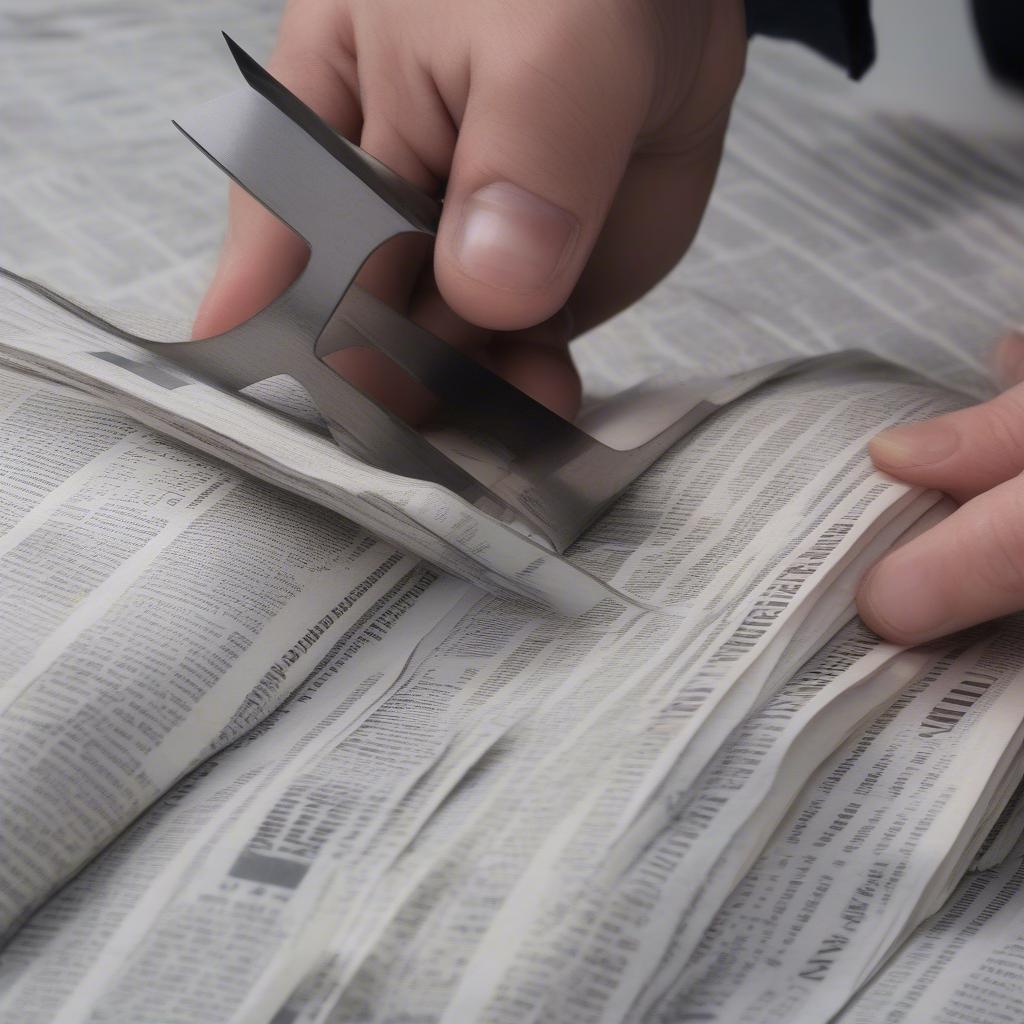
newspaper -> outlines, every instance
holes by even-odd
[[[697,1019],[730,1021],[829,1020],[916,924],[939,907],[970,861],[1024,771],[1020,753],[1024,722],[1024,694],[1018,682],[1024,658],[1024,636],[1018,623],[958,654],[954,648],[862,733],[828,759],[785,818],[773,838],[712,923],[696,951],[663,972],[672,981],[668,992],[649,985],[637,1017],[655,1020]]]
[[[386,645],[397,672],[404,654],[467,587],[438,579],[416,559],[301,500],[285,495],[151,432],[118,412],[47,382],[2,370],[0,385],[4,533],[0,539],[0,628],[5,640],[3,681],[0,685],[0,757],[5,781],[0,793],[4,882],[0,896],[0,933],[9,933],[34,906],[185,772],[247,731],[326,661],[340,668],[364,645]],[[381,699],[395,679],[351,679],[369,701]]]
[[[559,1019],[619,1019],[657,996],[664,977],[679,983],[704,963],[700,935],[763,846],[814,766],[854,731],[854,750],[877,750],[854,730],[919,677],[888,713],[899,724],[935,720],[927,731],[932,746],[951,732],[939,711],[951,688],[970,693],[978,708],[957,723],[959,744],[921,782],[931,804],[880,799],[882,809],[924,821],[954,793],[975,819],[934,825],[953,844],[986,834],[984,811],[1000,811],[1014,782],[1010,765],[1024,725],[1014,644],[1003,633],[995,644],[952,658],[927,651],[902,653],[853,625],[813,655],[852,614],[852,588],[863,565],[926,519],[936,500],[872,473],[863,450],[864,430],[956,402],[873,362],[855,366],[828,364],[743,397],[667,457],[624,501],[674,514],[702,493],[690,515],[702,531],[664,531],[660,515],[644,535],[621,507],[594,528],[576,554],[597,567],[635,543],[607,582],[667,601],[664,610],[603,603],[572,619],[511,596],[468,594],[400,677],[399,688],[352,727],[350,696],[317,680],[195,785],[173,795],[26,925],[1,961],[5,1011],[11,1020],[39,1019],[270,1020],[283,1003],[293,1019],[346,1019],[361,986],[387,991],[388,1012],[397,1020],[417,1008],[433,1019],[518,1019],[531,993],[535,1011]],[[441,941],[415,970],[396,953],[396,939],[407,939],[411,921]],[[907,727],[895,729],[881,763],[906,773]],[[911,851],[941,852],[949,879],[967,855],[922,842]],[[929,904],[907,886],[893,902],[908,916]],[[993,738],[981,698],[991,697],[1006,739]],[[837,817],[849,816],[849,794],[832,786]],[[463,972],[430,981],[444,962],[464,964]],[[606,946],[610,935],[636,955],[617,959]],[[184,980],[174,949],[189,949],[190,975]],[[969,763],[982,794],[961,785]],[[880,955],[877,933],[868,929],[868,958]],[[855,895],[864,885],[852,870],[842,876]],[[999,663],[1000,686],[979,681]],[[674,1020],[678,996],[663,994]],[[218,951],[231,949],[230,977]],[[635,919],[638,905],[661,910]],[[746,983],[734,992],[764,995]],[[864,784],[846,768],[847,785]]]
[[[755,46],[715,199],[692,255],[648,300],[577,346],[589,393],[602,396],[654,373],[733,372],[781,357],[865,347],[930,375],[943,389],[874,361],[820,364],[747,394],[676,447],[563,557],[485,509],[347,461],[288,394],[275,390],[261,407],[187,383],[162,386],[152,360],[4,282],[0,306],[3,437],[22,446],[0,452],[4,636],[18,688],[0,720],[1,796],[14,811],[0,830],[0,894],[9,940],[0,955],[0,1021],[125,1022],[706,1019],[827,1021],[865,983],[863,1020],[891,999],[921,1000],[917,972],[935,976],[927,921],[970,865],[985,907],[1012,904],[1022,689],[1018,625],[907,653],[880,642],[853,620],[853,586],[877,555],[946,511],[937,500],[872,473],[863,444],[880,427],[952,408],[988,390],[980,353],[1021,309],[1023,150],[1008,141],[979,147],[922,123],[864,119],[843,81],[805,54]],[[215,31],[227,26],[254,52],[267,52],[277,5],[183,1],[166,10],[9,0],[0,14],[1,128],[34,142],[4,153],[0,262],[105,310],[126,327],[169,338],[204,285],[219,233],[222,183],[163,123],[169,114],[234,84]],[[1015,937],[969,926],[952,946],[964,971],[941,971],[921,1012],[974,997],[983,976],[1004,978]],[[1012,986],[989,984],[985,1020],[1015,1019]],[[859,835],[840,872],[828,861]]]
[[[80,315],[57,307],[46,295],[36,293],[29,284],[0,273],[0,359],[8,366],[27,370],[103,398],[143,422],[344,515],[382,536],[485,588],[542,600],[567,613],[577,612],[605,600],[632,602],[629,596],[609,587],[555,554],[523,525],[505,522],[494,514],[503,512],[495,498],[472,505],[436,484],[375,470],[342,449],[325,429],[311,429],[308,415],[295,418],[291,406],[280,406],[281,384],[260,403],[196,379]],[[718,379],[707,399],[721,403],[742,394],[772,374],[771,370]],[[634,429],[630,417],[605,417],[604,433]]]
[[[1020,952],[1024,935],[1024,852],[1019,848],[999,866],[964,877],[940,912],[920,926],[899,952],[838,1018],[844,1024],[874,1024],[880,1020],[891,1024],[948,1024],[971,1019],[1018,1020],[1024,1013],[1024,989],[1020,972]]]
[[[961,401],[877,361],[822,364],[744,396],[694,433],[647,474],[563,561],[602,580],[610,593],[631,595],[644,603],[602,600],[572,618],[509,593],[480,597],[438,645],[399,678],[399,689],[351,733],[321,727],[335,716],[333,703],[316,709],[310,730],[296,740],[291,715],[283,749],[270,728],[223,759],[274,755],[260,775],[231,767],[235,788],[198,833],[172,813],[155,819],[188,845],[139,833],[170,859],[146,889],[111,882],[116,908],[83,902],[86,922],[123,920],[113,933],[76,938],[85,972],[76,976],[60,952],[68,1014],[102,1013],[129,1019],[251,1020],[313,983],[324,1006],[341,997],[374,946],[351,947],[353,934],[386,941],[422,882],[458,847],[473,846],[480,873],[472,899],[456,900],[444,956],[487,966],[464,975],[475,988],[516,973],[516,954],[531,957],[533,930],[553,939],[559,930],[515,908],[545,909],[551,889],[586,901],[608,872],[657,838],[731,732],[793,675],[798,692],[811,690],[798,667],[853,616],[852,593],[863,567],[921,522],[938,499],[877,475],[865,455],[864,437],[878,426],[956,406]],[[889,701],[923,662],[860,632],[859,640],[844,633],[829,650],[811,720],[841,707],[813,730],[820,757],[847,733],[850,706],[860,715]],[[12,1014],[56,997],[47,955],[36,955],[6,986]],[[240,959],[229,984],[196,967],[185,984],[167,943],[179,942],[220,977],[219,948]],[[436,1010],[458,1020],[483,1014],[482,992],[444,991]],[[808,722],[796,715],[797,725],[779,739],[778,752],[799,780],[816,762],[794,753]],[[33,925],[61,905],[62,893],[22,930],[6,962],[20,962],[19,943],[33,944]],[[744,792],[732,815],[736,831],[766,794]],[[464,780],[491,764],[487,786],[461,801]],[[403,865],[412,843],[426,862]],[[772,812],[780,817],[786,803],[775,789]],[[111,852],[95,870],[111,870]]]

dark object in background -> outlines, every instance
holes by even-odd
[[[871,21],[869,0],[746,0],[748,33],[800,41],[846,69],[852,78],[860,78],[873,63],[875,56],[875,39]],[[972,0],[974,19],[984,56],[995,78],[1024,91],[1024,4],[1019,0]],[[922,21],[921,32],[927,32],[927,23]]]
[[[971,0],[983,53],[994,76],[1005,84],[1024,90],[1024,4],[1019,0]]]
[[[875,60],[875,41],[868,0],[745,0],[748,33],[798,41],[812,47],[824,56],[846,68],[852,78],[860,78]]]

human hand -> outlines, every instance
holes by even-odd
[[[579,403],[579,382],[567,350],[571,333],[585,330],[633,302],[680,260],[695,233],[715,176],[731,101],[742,73],[745,50],[743,4],[735,0],[289,0],[268,69],[337,130],[424,191],[445,196],[432,267],[421,272],[421,239],[403,238],[372,256],[358,278],[362,285],[563,415],[572,417]],[[231,187],[228,230],[217,272],[196,316],[194,338],[224,332],[262,309],[297,277],[309,255],[303,242],[240,188]],[[347,350],[330,357],[331,365],[373,397],[413,422],[428,413],[431,396],[373,349]]]
[[[1007,334],[994,351],[998,374],[1011,387],[993,400],[930,420],[887,430],[871,441],[871,455],[878,468],[907,482],[945,491],[964,504],[945,520],[882,559],[863,579],[858,596],[859,612],[867,624],[885,638],[905,644],[919,643],[1024,608],[1024,332]]]

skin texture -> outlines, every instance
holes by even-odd
[[[901,643],[915,644],[1024,608],[1024,334],[1011,331],[993,352],[997,375],[1009,388],[989,402],[926,421],[885,431],[871,442],[871,453],[877,468],[910,483],[945,491],[962,503],[949,518],[882,559],[863,579],[858,596],[859,611],[866,622],[881,635]]]
[[[746,43],[743,4],[735,0],[290,0],[268,69],[331,125],[419,187],[446,196],[432,266],[423,266],[422,240],[402,238],[379,250],[362,270],[359,283],[565,416],[576,414],[580,383],[568,352],[569,339],[637,300],[679,261],[693,238],[712,188],[732,100],[742,74]],[[308,255],[302,242],[250,197],[233,187],[229,201],[229,226],[219,267],[194,323],[194,337],[213,336],[246,319],[282,292],[299,273]],[[414,422],[430,414],[430,395],[372,350],[342,353],[332,365],[380,401]]]

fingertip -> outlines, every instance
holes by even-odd
[[[309,258],[309,248],[299,236],[253,199],[233,186],[230,207],[229,228],[212,281],[199,305],[193,324],[192,336],[195,340],[222,334],[253,316],[281,294],[301,273]]]
[[[250,257],[225,254],[210,286],[199,305],[192,325],[192,339],[208,338],[224,333],[251,318],[284,292],[300,273],[306,261],[304,252],[300,250],[285,260],[280,252],[275,260],[261,260],[254,252]]]
[[[191,329],[191,340],[199,340],[214,337],[229,329],[233,326],[225,315],[216,282],[214,281],[202,299],[194,317]]]
[[[894,466],[893,455],[898,459],[900,451],[898,441],[894,447],[887,436],[888,431],[884,431],[868,440],[868,452],[876,468],[887,471],[890,466]]]
[[[1012,387],[1024,381],[1024,329],[1014,329],[1002,337],[995,345],[990,355],[990,367],[992,375],[997,385],[1004,389]]]
[[[896,426],[883,431],[869,441],[869,452],[877,468],[898,473],[908,470],[933,467],[947,460],[957,452],[960,444],[959,433],[953,424],[944,417]]]

